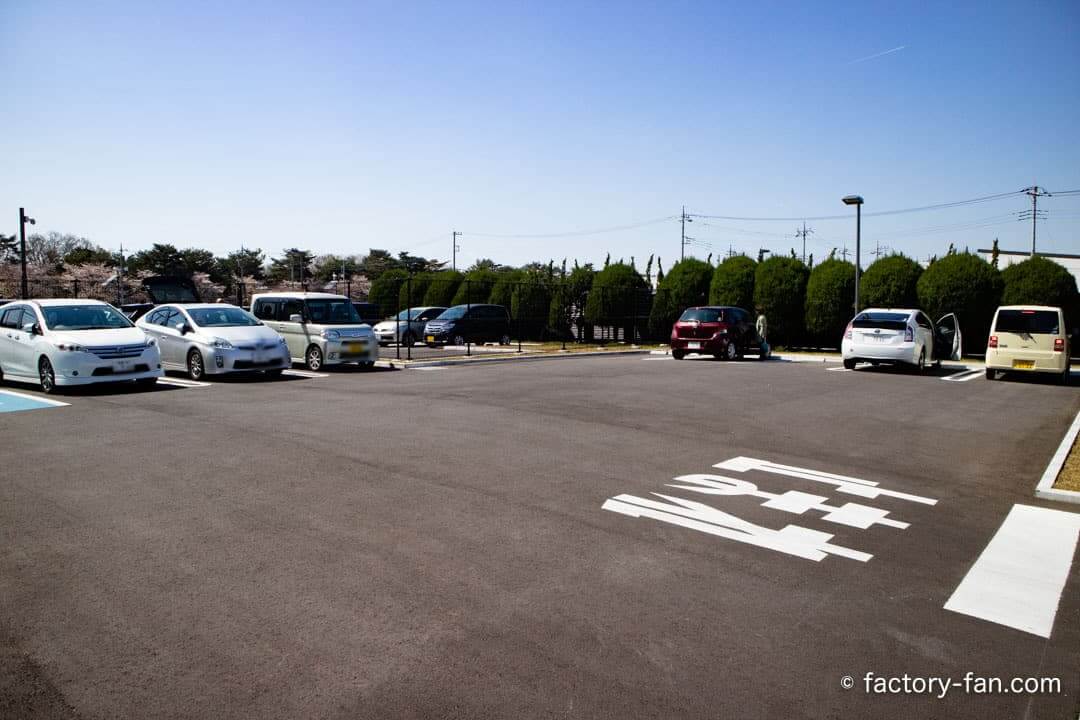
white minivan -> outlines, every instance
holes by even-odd
[[[120,310],[104,302],[84,299],[16,300],[0,307],[0,379],[39,384],[44,392],[53,393],[58,387],[133,380],[138,385],[152,385],[163,375],[159,350],[154,340],[132,324]]]
[[[293,362],[304,363],[308,370],[316,371],[326,366],[347,363],[356,363],[365,368],[371,368],[378,358],[378,343],[370,325],[363,323],[349,297],[326,293],[301,292],[255,294],[252,298],[251,311],[253,315],[284,338]]]

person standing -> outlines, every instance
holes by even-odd
[[[767,320],[763,308],[759,307],[756,322],[756,330],[759,337],[763,343],[767,341]]]

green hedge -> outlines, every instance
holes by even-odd
[[[806,289],[805,314],[805,325],[809,341],[818,346],[827,347],[839,347],[844,329],[854,313],[854,292],[855,270],[854,264],[843,260],[829,259],[816,266],[810,273]]]
[[[789,346],[803,342],[805,333],[803,320],[809,271],[806,265],[793,257],[773,256],[758,264],[755,274],[754,303],[766,316],[768,328],[767,339],[771,346]]]
[[[870,265],[860,278],[860,308],[917,308],[919,304],[917,284],[924,270],[916,261],[900,254],[881,258]]]
[[[518,332],[524,339],[542,340],[547,338],[549,312],[552,298],[552,289],[551,278],[545,273],[530,272],[514,287],[511,303],[511,314]]]
[[[385,318],[394,315],[403,307],[399,301],[400,288],[408,276],[408,272],[400,268],[383,272],[377,279],[373,281],[368,296],[368,301],[379,306],[381,316]]]
[[[1003,285],[1001,274],[981,257],[970,253],[950,254],[934,262],[924,271],[917,284],[919,306],[928,313],[934,322],[947,313],[956,313],[964,341],[964,349],[980,352],[985,348],[993,315],[1001,300]]]
[[[511,307],[513,291],[518,284],[523,281],[526,275],[525,271],[518,269],[500,272],[498,278],[493,286],[487,302],[492,304],[504,306],[509,311]]]
[[[425,292],[422,304],[426,306],[435,306],[448,307],[454,304],[453,300],[463,278],[462,273],[451,270],[433,273],[429,284]]]
[[[748,311],[754,312],[754,286],[757,263],[747,256],[737,255],[725,259],[714,271],[709,290],[709,304],[739,307]]]
[[[559,282],[555,289],[549,311],[549,326],[561,337],[571,337],[571,325],[583,311],[596,274],[591,265],[576,267]],[[591,340],[592,336],[591,324],[581,328],[583,339]]]
[[[635,330],[641,329],[649,314],[650,302],[647,285],[643,277],[629,265],[624,263],[613,263],[604,268],[595,275],[585,308],[585,320],[591,324],[623,327],[625,339],[629,340],[634,337]]]
[[[398,304],[401,309],[420,306],[431,283],[434,274],[429,272],[422,272],[412,276],[411,281],[407,281],[403,282],[399,291]]]
[[[1001,305],[1035,304],[1060,307],[1066,312],[1066,328],[1072,330],[1080,319],[1077,314],[1080,310],[1080,302],[1075,277],[1066,269],[1056,262],[1040,256],[1035,256],[1007,267],[1002,272],[1003,289]]]
[[[463,278],[452,299],[452,305],[469,304],[482,304],[488,302],[493,288],[499,278],[495,271],[485,269],[469,271]]]

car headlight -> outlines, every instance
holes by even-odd
[[[60,343],[56,345],[58,350],[70,352],[82,352],[86,350],[85,347],[77,344],[65,343]]]
[[[147,338],[145,342],[145,346],[148,347],[152,347],[156,345],[156,340],[152,338]]]
[[[727,329],[721,329],[716,332],[717,337],[718,336],[725,336],[729,333]]]
[[[340,333],[335,330],[324,330],[319,334],[323,339],[330,340],[334,340],[340,338]]]
[[[224,339],[218,338],[212,338],[210,343],[214,348],[219,349],[232,349],[233,345],[228,341]]]

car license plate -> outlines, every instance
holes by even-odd
[[[1033,369],[1035,364],[1034,361],[1028,360],[1013,360],[1012,367],[1016,369]]]
[[[122,372],[126,372],[131,370],[133,363],[129,360],[121,360],[117,362],[117,369]]]
[[[701,343],[699,342],[688,342],[687,347],[687,349],[695,350],[697,349],[701,349]]]
[[[429,343],[431,343],[435,342],[435,337],[432,335],[427,335],[425,340]]]

